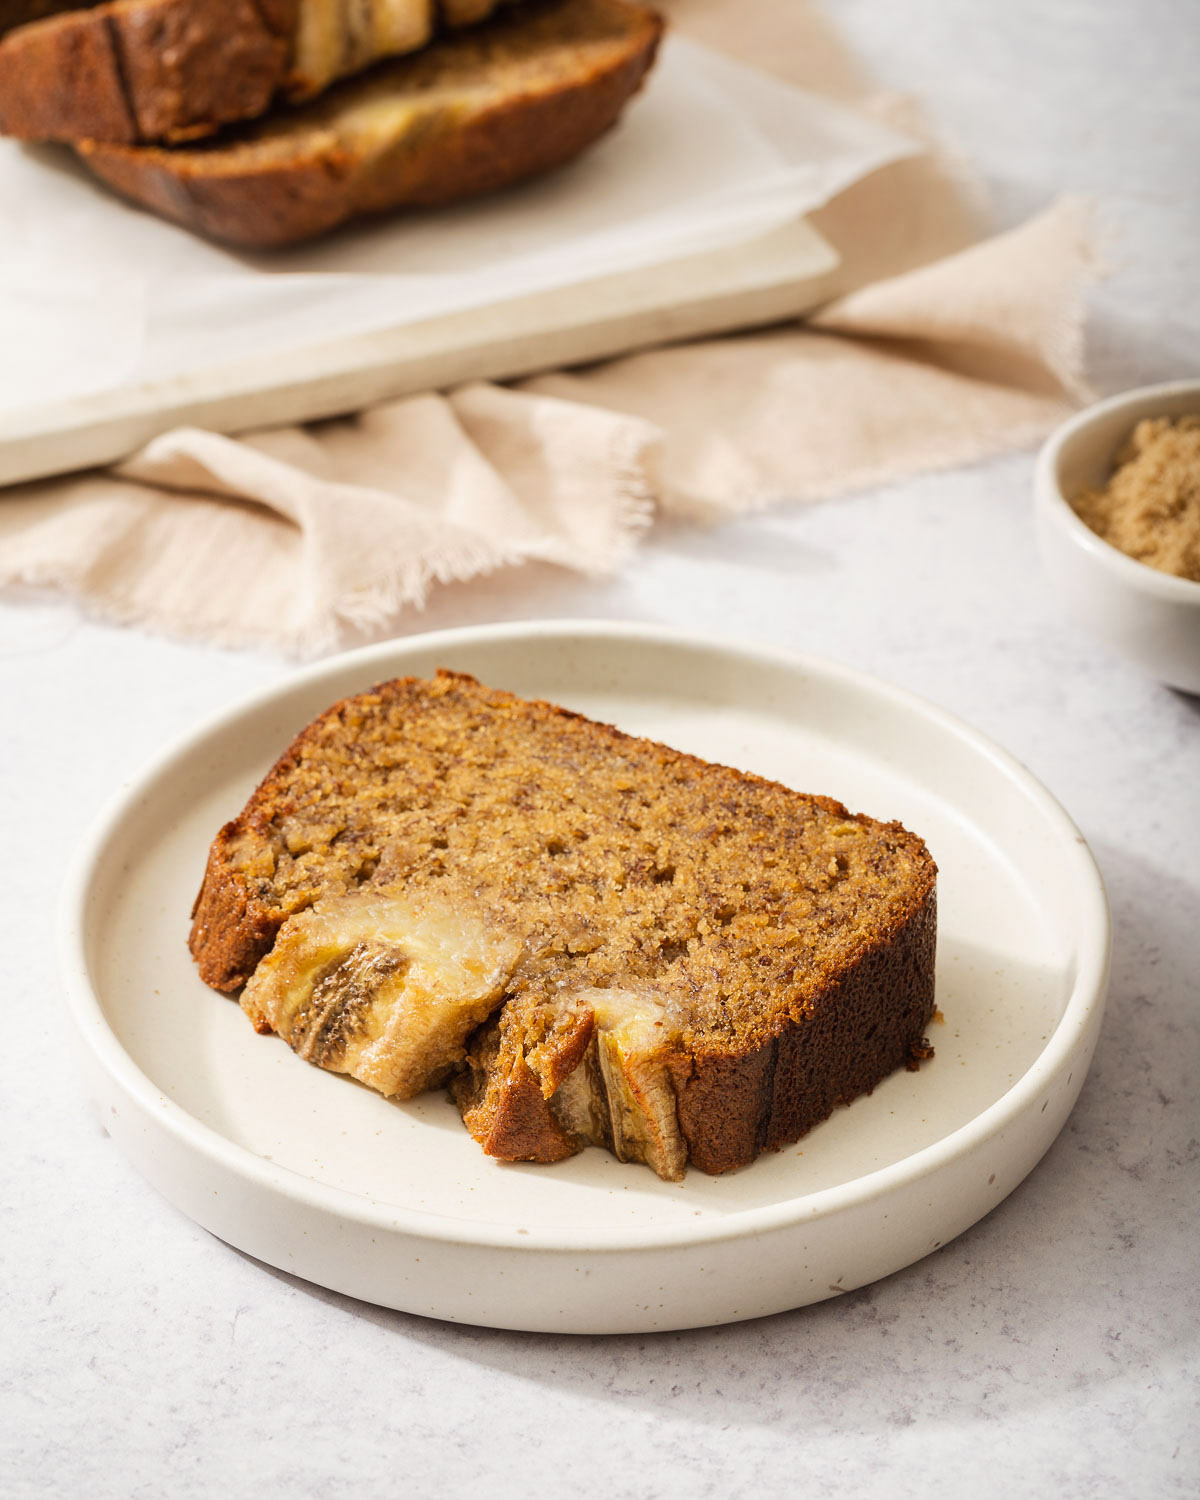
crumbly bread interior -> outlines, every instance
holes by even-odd
[[[653,986],[685,1044],[719,1038],[744,1045],[765,1039],[783,1011],[795,1015],[878,933],[901,893],[922,894],[933,881],[933,866],[923,842],[899,826],[849,814],[840,804],[692,758],[557,709],[482,687],[468,677],[444,672],[430,682],[402,678],[339,705],[310,726],[257,791],[250,814],[223,829],[198,907],[192,941],[207,981],[231,989],[249,977],[283,920],[322,899],[373,885],[472,906],[521,938],[523,953],[506,990],[511,997],[552,998],[567,982],[583,980],[589,988]],[[221,954],[205,929],[210,902],[227,874],[265,921],[258,950]]]

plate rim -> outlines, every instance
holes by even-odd
[[[833,1216],[912,1186],[1003,1133],[1050,1087],[1084,1035],[1103,1018],[1112,948],[1111,914],[1102,874],[1086,839],[1056,797],[1018,758],[964,720],[919,695],[866,671],[828,658],[738,637],[634,621],[547,619],[461,627],[394,638],[306,664],[201,721],[142,764],[104,805],[74,854],[63,886],[56,935],[60,976],[73,1029],[114,1085],[157,1120],[179,1144],[252,1185],[320,1213],[425,1242],[566,1253],[654,1251],[761,1235]],[[326,677],[415,654],[499,642],[584,639],[593,641],[607,637],[716,653],[841,683],[925,719],[971,748],[1017,785],[1072,845],[1081,902],[1078,965],[1062,1015],[1031,1065],[999,1098],[961,1126],[897,1162],[825,1188],[687,1224],[590,1227],[499,1224],[388,1203],[267,1160],[201,1121],[163,1093],[133,1059],[107,1021],[87,963],[86,915],[92,882],[103,870],[104,849],[141,798],[199,744],[229,728],[245,715],[277,704]]]

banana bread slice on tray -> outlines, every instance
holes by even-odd
[[[78,149],[93,172],[119,191],[167,218],[212,237],[247,246],[272,247],[307,239],[355,217],[405,207],[438,205],[491,192],[568,162],[611,127],[653,63],[662,25],[654,12],[622,0],[526,0],[525,4],[341,84],[305,106],[275,112],[187,147],[123,146],[85,140]]]
[[[618,731],[544,702],[526,701],[454,672],[430,680],[398,679],[336,704],[302,732],[213,844],[193,916],[190,946],[205,982],[227,992],[244,985],[241,1004],[260,1031],[278,1031],[302,1057],[402,1098],[448,1081],[469,1130],[491,1156],[551,1163],[595,1143],[677,1180],[688,1164],[719,1173],[792,1141],[893,1072],[930,1054],[923,1036],[934,1009],[935,865],[922,840],[901,827]]]
[[[332,83],[381,60],[421,49],[443,28],[477,24],[497,10],[502,0],[205,0],[111,0],[81,4],[76,0],[0,0],[0,65],[0,131],[26,139],[69,141],[85,139],[124,144],[200,137],[227,123],[259,117],[279,95],[294,101],[310,98]]]

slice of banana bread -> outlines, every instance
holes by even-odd
[[[923,1034],[933,1012],[936,868],[922,840],[895,824],[848,813],[842,805],[680,753],[558,708],[487,688],[465,675],[441,672],[431,681],[398,679],[336,704],[300,734],[212,846],[189,941],[203,980],[224,991],[246,985],[241,1002],[260,1030],[277,1030],[306,1058],[404,1098],[449,1078],[468,1127],[490,1155],[553,1162],[593,1142],[678,1179],[687,1164],[722,1172],[791,1141],[897,1069],[929,1053]]]
[[[611,127],[653,63],[662,25],[653,12],[624,0],[528,0],[510,11],[338,85],[307,106],[273,111],[261,119],[186,147],[122,146],[90,141],[78,144],[81,157],[94,173],[123,194],[194,231],[242,246],[276,247],[311,238],[355,217],[409,207],[440,205],[495,191],[572,160]]]

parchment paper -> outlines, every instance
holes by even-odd
[[[486,304],[540,288],[580,283],[603,273],[666,261],[746,239],[819,206],[860,178],[918,149],[905,135],[683,38],[670,38],[645,90],[613,133],[570,167],[505,194],[436,213],[408,214],[349,229],[308,247],[268,255],[241,253],[209,243],[123,202],[92,181],[67,149],[0,144],[0,411],[211,366],[249,353],[263,354]]]

